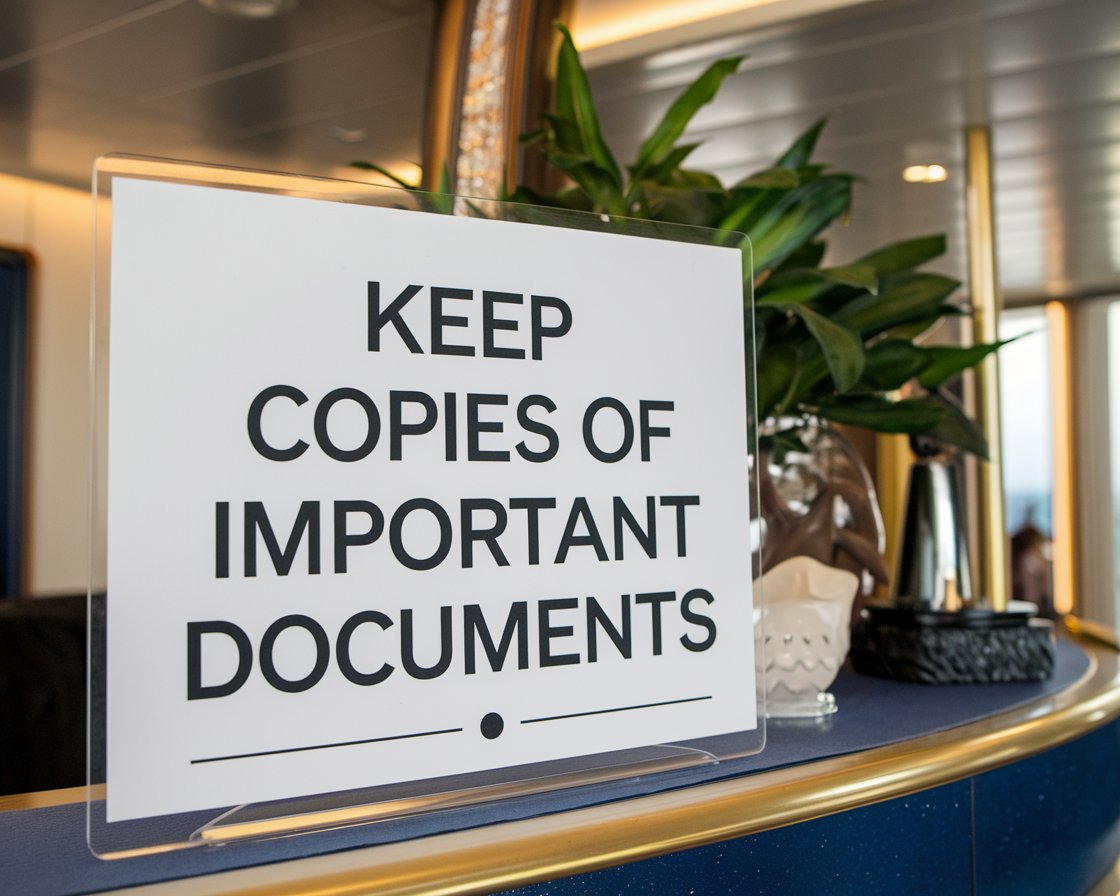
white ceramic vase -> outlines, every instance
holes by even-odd
[[[762,609],[755,612],[756,640],[761,638],[765,681],[767,716],[808,718],[832,714],[837,708],[835,699],[828,690],[847,654],[850,643],[850,613],[860,579],[852,572],[827,565],[807,556],[795,556],[778,564],[756,581],[756,588],[761,589]]]

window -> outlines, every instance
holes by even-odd
[[[1007,311],[1000,317],[999,338],[1016,340],[1000,350],[1001,416],[1004,467],[1005,515],[1008,534],[1013,535],[1027,525],[1033,525],[1048,537],[1052,535],[1053,460],[1051,434],[1049,349],[1046,314],[1042,307]]]
[[[1054,502],[1055,492],[1053,424],[1051,409],[1052,378],[1048,320],[1045,308],[1033,307],[1004,312],[1000,320],[999,335],[1001,340],[1015,339],[1000,350],[1000,391],[1005,522],[1011,542],[1012,599],[1033,602],[1044,616],[1055,613],[1054,561]]]

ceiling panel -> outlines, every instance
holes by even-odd
[[[291,20],[288,16],[259,22],[234,19],[209,13],[196,3],[179,5],[163,13],[94,36],[77,44],[43,54],[32,63],[37,77],[59,85],[80,85],[88,90],[119,101],[134,100],[179,82],[218,72],[231,67],[282,53],[286,45]]]
[[[1034,5],[1015,14],[1001,16],[987,29],[990,70],[997,73],[1010,69],[1030,68],[1055,58],[1072,58],[1104,52],[1120,51],[1120,17],[1114,0],[1079,3],[1061,2],[1048,6]]]
[[[372,107],[406,93],[414,100],[417,86],[422,98],[424,79],[418,79],[412,61],[425,55],[430,37],[414,28],[404,26],[381,30],[372,35],[348,42],[344,47],[334,47],[300,57],[280,66],[271,66],[180,91],[138,104],[154,111],[179,115],[201,123],[217,136],[228,130],[253,130],[314,114],[323,115],[343,112],[364,106]]]
[[[90,31],[115,27],[128,21],[160,13],[170,8],[192,2],[194,0],[164,0],[154,3],[150,0],[97,0],[93,2],[75,2],[71,0],[37,0],[33,2],[21,2],[17,0],[5,0],[2,10],[4,27],[0,28],[0,67],[11,63],[11,57],[54,44],[76,39]]]
[[[422,119],[410,97],[344,114],[333,114],[295,124],[227,137],[203,140],[178,148],[181,157],[193,160],[238,166],[302,171],[323,176],[331,176],[362,180],[368,176],[361,170],[349,167],[351,162],[375,160],[388,165],[420,161],[415,140],[409,136],[420,133]],[[360,143],[346,144],[331,136],[333,126],[352,131],[361,130],[366,136]],[[313,171],[306,167],[306,159],[316,159],[318,163]]]
[[[1003,120],[996,125],[994,138],[1000,148],[1001,157],[1006,159],[1015,155],[1058,151],[1062,148],[1087,143],[1113,143],[1120,132],[1120,101],[1105,101],[1051,110],[1046,113]]]
[[[102,116],[86,121],[81,128],[65,123],[55,123],[36,128],[31,134],[25,152],[30,165],[39,170],[51,171],[71,168],[74,157],[79,155],[88,160],[81,185],[88,187],[92,177],[93,162],[98,156],[113,152],[130,152],[161,157],[176,157],[180,146],[196,137],[190,125],[183,122],[136,115],[123,111],[106,111]],[[129,135],[127,143],[123,141],[121,134]]]
[[[1109,55],[1062,61],[1007,75],[996,75],[991,80],[991,108],[999,118],[1032,115],[1045,111],[1063,111],[1071,106],[1092,105],[1120,100],[1120,49]]]
[[[227,79],[245,71],[289,68],[306,55],[333,52],[344,59],[350,52],[347,45],[373,35],[395,31],[411,19],[369,3],[303,3],[288,14],[265,20],[248,20],[209,12],[196,1],[176,6],[159,15],[151,16],[92,37],[77,44],[44,54],[35,60],[36,76],[57,84],[79,84],[92,91],[125,100],[138,100],[191,82]],[[323,14],[329,7],[333,14]]]
[[[118,0],[85,0],[80,4],[33,0],[0,0],[0,75],[0,170],[67,183],[86,184],[95,155],[116,151],[235,163],[247,159],[260,166],[323,174],[356,157],[390,165],[419,155],[436,0],[304,0],[276,19],[255,21],[211,13],[196,0],[163,0],[141,3]],[[347,144],[331,134],[358,141]]]

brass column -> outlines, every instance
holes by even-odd
[[[979,536],[978,577],[982,592],[995,610],[1005,610],[1010,596],[1009,551],[1005,520],[1003,495],[998,358],[992,353],[975,369],[977,419],[987,439],[990,459],[978,464]],[[997,342],[1000,305],[997,278],[992,186],[990,130],[983,126],[968,126],[966,130],[968,249],[969,275],[973,320],[973,342]]]

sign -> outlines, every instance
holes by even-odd
[[[107,769],[109,822],[464,773],[756,729],[752,640],[741,255],[735,249],[120,177],[113,184],[109,385]]]

